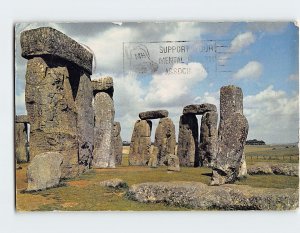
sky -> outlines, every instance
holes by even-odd
[[[244,112],[249,124],[248,139],[256,139],[263,140],[267,143],[291,143],[298,142],[299,124],[299,29],[293,22],[174,22],[146,22],[136,23],[132,22],[120,23],[37,23],[21,23],[15,25],[15,94],[16,114],[26,114],[25,99],[25,83],[26,59],[21,57],[20,38],[20,32],[44,26],[49,26],[64,33],[89,49],[94,55],[92,80],[108,75],[114,78],[114,99],[116,115],[114,120],[120,122],[122,127],[121,136],[124,141],[130,141],[134,124],[138,117],[139,112],[151,110],[165,109],[169,111],[169,116],[173,121],[178,136],[179,120],[184,106],[191,104],[210,103],[215,104],[219,110],[219,89],[225,85],[235,85],[242,88],[244,96]],[[158,120],[153,120],[152,136],[153,140]]]

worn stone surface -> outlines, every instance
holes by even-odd
[[[129,155],[129,165],[136,165],[138,166],[143,165],[147,165],[149,161],[151,150],[150,152],[151,146],[151,136],[152,122],[149,120],[137,120],[134,126],[134,128],[131,140]]]
[[[126,195],[129,199],[144,203],[161,203],[193,209],[210,210],[293,210],[299,207],[299,198],[298,189],[285,189],[263,188],[256,188],[248,186],[228,184],[221,186],[208,186],[199,182],[151,182],[132,185]]]
[[[152,150],[148,164],[149,167],[153,168],[157,168],[158,166],[158,160],[157,158],[159,150],[156,146],[153,146]]]
[[[199,162],[198,133],[198,122],[196,116],[192,114],[185,114],[180,117],[179,128],[178,140],[177,155],[179,159],[180,163],[180,166],[190,166],[194,167],[195,166],[199,166]]]
[[[246,177],[248,173],[247,172],[247,166],[246,162],[245,153],[243,153],[241,163],[239,170],[238,178],[242,178]]]
[[[16,115],[15,118],[15,122],[18,123],[29,123],[28,115]]]
[[[86,49],[81,45],[74,40],[59,31],[49,27],[40,27],[40,28],[24,31],[21,34],[20,40],[22,49],[22,56],[27,59],[38,56],[39,57],[49,55],[61,58],[71,62],[75,64],[86,71],[90,74],[92,74],[92,69],[93,55]]]
[[[113,129],[114,117],[115,113],[113,100],[106,92],[100,92],[96,94],[94,101],[95,126],[94,129],[94,147],[92,165],[95,168],[105,168],[109,167],[114,168],[115,166],[115,160],[113,150]]]
[[[94,140],[94,112],[92,104],[93,96],[92,88],[92,84],[90,78],[88,74],[83,72],[80,76],[80,81],[78,84],[78,88],[75,100],[75,104],[77,111],[77,124],[78,146],[79,149],[78,154],[78,161],[83,170],[84,171],[90,168],[92,159],[93,148]],[[75,84],[72,85],[75,86]]]
[[[154,144],[158,149],[157,159],[158,161],[158,165],[166,165],[167,163],[167,155],[170,154],[175,154],[176,141],[175,130],[175,126],[173,122],[170,118],[161,118],[155,132],[155,139]]]
[[[278,175],[295,176],[299,176],[299,168],[298,164],[290,163],[280,163],[276,164],[268,163],[257,163],[248,167],[247,171],[249,175],[271,175],[273,174]]]
[[[121,165],[122,161],[122,154],[123,144],[122,139],[120,134],[121,130],[121,127],[120,122],[114,122],[113,133],[113,151],[114,155],[113,156],[115,159],[115,164],[117,165]]]
[[[179,158],[174,154],[168,154],[167,159],[167,163],[168,167],[167,170],[170,171],[180,171]]]
[[[15,123],[15,152],[16,160],[18,163],[27,162],[29,161],[28,139],[28,132],[27,124],[25,123]]]
[[[46,152],[35,156],[29,165],[27,171],[28,184],[27,191],[32,191],[43,190],[47,188],[55,187],[59,184],[61,176],[61,166],[63,162],[63,157],[60,153],[56,152]]]
[[[93,89],[94,95],[99,92],[104,92],[108,93],[112,98],[113,96],[114,90],[113,79],[112,77],[106,76],[92,81],[93,87]]]
[[[169,114],[167,110],[157,110],[155,111],[148,111],[139,113],[139,115],[140,119],[144,120],[151,119],[157,119],[161,118],[168,117],[168,113]]]
[[[117,178],[115,178],[113,179],[107,180],[100,182],[100,186],[102,186],[106,187],[119,189],[122,188],[127,188],[128,186],[126,182],[121,179]]]
[[[183,114],[189,114],[202,115],[208,112],[214,111],[212,112],[217,112],[217,109],[215,105],[207,103],[203,103],[205,104],[195,104],[189,105],[184,107],[183,112]]]
[[[74,82],[79,82],[79,76],[74,75],[78,70],[68,65],[66,61],[35,57],[27,61],[25,96],[26,106],[30,127],[30,153],[32,158],[41,153],[52,151],[58,151],[63,155],[64,159],[62,173],[62,177],[66,178],[78,175],[78,148],[77,125],[77,111],[75,103],[75,98],[77,91],[76,85],[73,85]]]
[[[220,123],[221,125],[222,121],[230,117],[234,113],[238,113],[243,114],[243,93],[241,88],[231,85],[227,86],[225,86],[221,87],[220,92]]]
[[[227,118],[222,124],[220,123],[219,133],[218,140],[218,148],[216,158],[212,162],[213,173],[211,185],[218,185],[226,183],[231,183],[235,181],[238,177],[239,171],[242,164],[242,159],[244,147],[246,140],[248,132],[248,124],[247,120],[244,116],[239,113],[234,113],[231,117]]]
[[[200,165],[210,167],[212,159],[216,156],[217,150],[218,130],[217,126],[218,120],[218,113],[214,111],[210,112],[205,112],[201,119],[200,136],[199,150],[200,156]]]

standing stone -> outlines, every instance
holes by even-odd
[[[217,148],[218,131],[217,127],[218,119],[218,114],[216,111],[206,112],[201,118],[200,137],[199,149],[200,157],[200,162],[201,166],[205,166],[210,167],[211,162],[214,157],[216,156]]]
[[[238,178],[243,178],[247,176],[247,168],[245,156],[245,153],[243,152],[241,163],[239,171]]]
[[[178,142],[177,155],[179,159],[180,163],[180,166],[190,166],[195,167],[199,166],[198,137],[198,122],[196,116],[193,114],[185,114],[180,117],[179,128]]]
[[[108,168],[106,167],[115,168],[115,161],[113,149],[113,133],[114,117],[115,113],[113,100],[108,93],[102,92],[98,92],[95,97],[94,102],[95,119],[94,138],[94,147],[92,165],[95,168]]]
[[[78,43],[57,30],[46,27],[25,31],[21,33],[21,38],[22,56],[28,60],[27,64],[26,77],[25,98],[30,126],[30,149],[32,158],[41,153],[52,151],[57,151],[62,154],[63,158],[62,173],[62,178],[74,177],[80,173],[81,169],[79,164],[88,167],[91,154],[92,135],[93,133],[91,126],[92,112],[91,114],[90,76],[92,72],[92,65],[93,55]]]
[[[218,148],[216,158],[212,162],[213,174],[211,184],[214,185],[220,185],[226,183],[233,183],[237,179],[240,172],[240,168],[243,163],[243,152],[248,132],[248,123],[246,118],[242,114],[238,113],[234,113],[232,116],[220,123],[218,142]]]
[[[176,155],[172,154],[168,154],[170,155],[167,155],[167,162],[168,166],[167,170],[170,171],[180,171],[179,160],[179,159]]]
[[[149,120],[137,120],[135,124],[131,140],[129,155],[129,165],[139,166],[143,166],[148,164],[150,158],[151,140],[151,136],[152,122]]]
[[[15,122],[15,154],[17,163],[28,162],[29,160],[28,140],[28,124],[27,126],[28,121],[28,117],[24,115],[19,115],[21,116],[16,116]]]
[[[158,148],[155,146],[153,146],[152,150],[148,164],[148,166],[152,168],[156,168],[158,167],[158,163],[157,158],[159,149],[158,151]]]
[[[176,141],[175,132],[175,126],[170,118],[163,118],[161,119],[160,119],[159,123],[156,129],[154,147],[155,145],[158,149],[157,159],[158,161],[158,165],[166,165],[167,163],[167,155],[170,154],[175,154]]]
[[[114,157],[116,161],[115,164],[117,165],[121,165],[122,161],[122,155],[123,143],[120,135],[121,129],[121,127],[120,122],[114,122],[113,133],[113,147],[114,145],[113,153],[114,153],[113,157]]]
[[[27,191],[32,191],[43,190],[47,188],[55,187],[59,184],[61,177],[61,166],[63,162],[63,157],[60,153],[56,152],[46,152],[35,156],[29,165],[27,170],[28,186]]]

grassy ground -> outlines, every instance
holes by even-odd
[[[162,204],[144,204],[128,200],[123,197],[125,190],[114,190],[102,187],[98,184],[102,181],[113,178],[121,178],[130,185],[137,183],[163,181],[197,181],[209,184],[211,170],[207,168],[181,168],[181,172],[167,172],[165,167],[156,168],[140,167],[128,167],[128,147],[123,147],[123,157],[122,166],[115,169],[94,169],[78,178],[65,181],[65,186],[60,187],[33,193],[20,193],[27,187],[26,174],[27,163],[22,165],[23,169],[16,171],[17,203],[16,209],[21,211],[50,210],[75,211],[82,210],[90,211],[98,210],[143,210],[147,211],[156,210],[186,210],[183,208],[166,206]],[[247,163],[264,162],[289,162],[289,156],[293,157],[291,162],[298,162],[298,147],[292,147],[278,146],[274,147],[266,146],[247,146],[245,150],[247,159]],[[253,187],[294,188],[298,188],[298,177],[294,177],[270,175],[261,175],[257,176],[250,176],[246,179],[237,182],[237,184],[248,185]],[[272,159],[264,159],[270,155]]]

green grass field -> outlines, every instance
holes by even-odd
[[[145,211],[160,210],[187,210],[183,208],[168,206],[161,204],[145,204],[127,200],[123,196],[126,190],[114,190],[102,187],[98,184],[102,181],[113,178],[119,178],[124,180],[130,185],[137,183],[163,181],[195,181],[209,184],[211,169],[207,168],[181,168],[181,172],[167,172],[166,167],[153,168],[143,167],[128,167],[128,147],[123,147],[123,157],[122,166],[115,169],[94,169],[83,175],[75,179],[65,181],[65,186],[60,187],[33,193],[21,193],[27,187],[26,174],[27,163],[22,165],[23,169],[16,171],[16,184],[17,190],[16,199],[16,208],[20,211],[48,211],[52,210],[71,211],[77,211],[81,210],[90,211],[115,210],[141,210]],[[289,162],[298,163],[298,147],[274,146],[246,146],[245,151],[248,164],[253,164],[257,162]],[[277,188],[298,188],[299,179],[296,177],[273,175],[259,175],[255,176],[248,176],[247,178],[237,182],[237,184],[264,188],[268,187]]]

